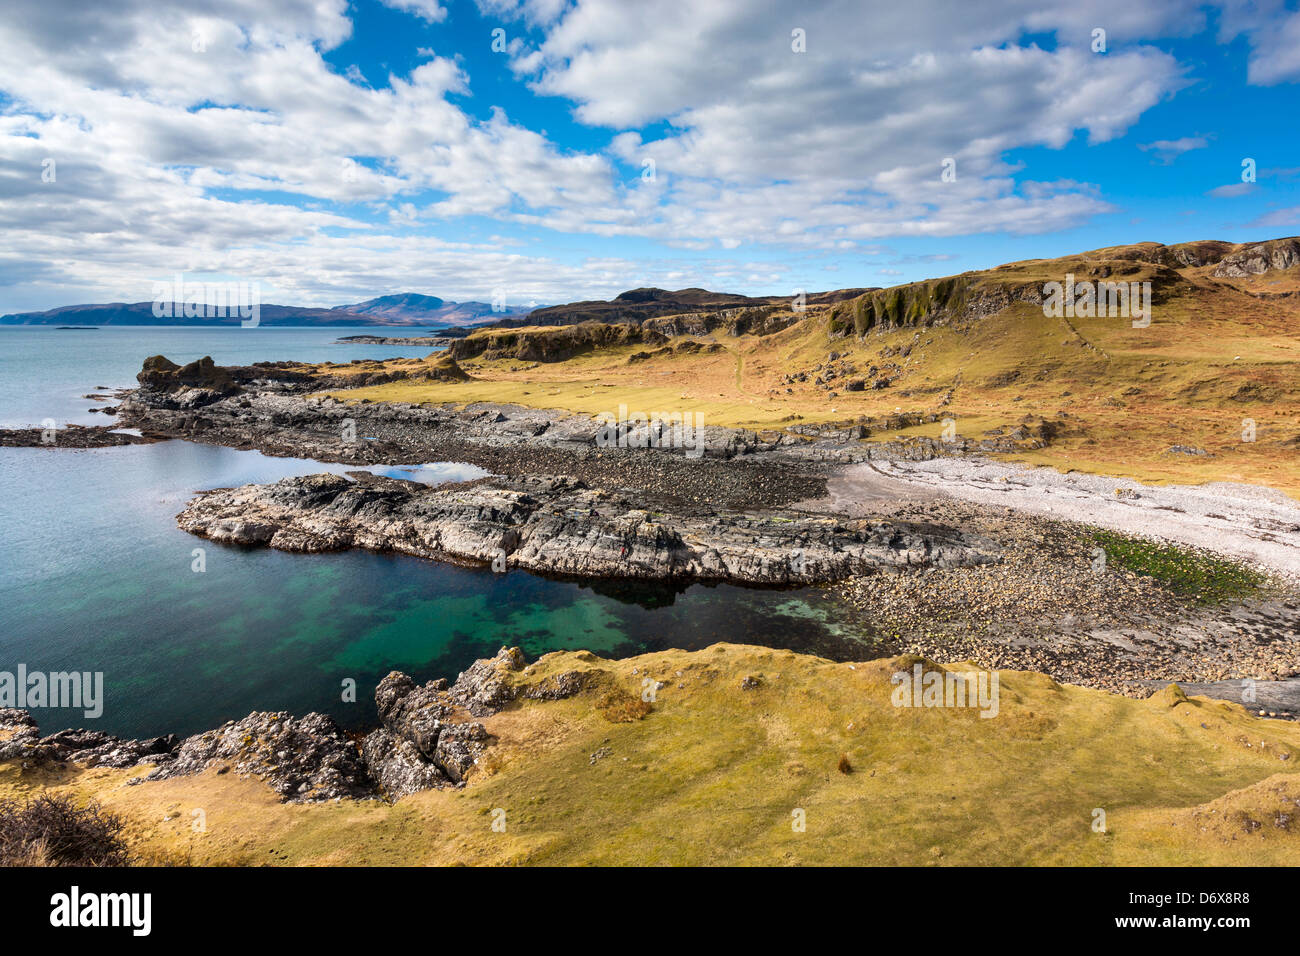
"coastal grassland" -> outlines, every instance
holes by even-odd
[[[891,705],[891,676],[921,661],[914,657],[850,664],[760,647],[721,644],[697,652],[671,651],[609,662],[582,651],[550,654],[513,679],[529,683],[572,671],[603,671],[583,694],[557,702],[524,701],[484,721],[499,741],[466,789],[420,793],[390,806],[379,802],[284,805],[260,782],[210,771],[200,776],[126,786],[141,771],[79,770],[52,777],[0,766],[0,797],[46,790],[95,799],[128,819],[132,848],[148,860],[222,864],[868,864],[1293,865],[1300,862],[1300,819],[1277,814],[1287,794],[1300,796],[1300,724],[1252,717],[1240,705],[1186,697],[1172,686],[1143,701],[1053,682],[1039,673],[1001,672],[999,714],[986,720],[974,709],[902,708]],[[638,700],[645,678],[664,682],[651,709],[607,715],[612,690]],[[207,832],[193,833],[193,809],[204,809]],[[1092,831],[1095,809],[1106,811],[1106,833]],[[506,832],[491,829],[497,809],[505,810]],[[791,827],[795,809],[806,814],[806,832]]]
[[[1300,299],[1259,299],[1227,286],[1143,264],[1117,281],[1163,276],[1151,326],[1134,329],[1128,317],[1054,318],[1032,303],[1019,302],[979,319],[929,326],[874,329],[863,336],[833,335],[830,309],[811,309],[805,319],[770,335],[681,336],[659,349],[628,345],[596,349],[556,363],[469,359],[460,364],[468,377],[461,381],[402,380],[332,392],[340,400],[444,403],[509,402],[594,415],[618,410],[699,412],[705,423],[775,432],[796,424],[873,422],[869,442],[916,436],[940,437],[939,422],[893,430],[881,421],[896,412],[934,413],[955,419],[959,436],[978,439],[988,430],[1012,427],[1028,414],[1060,423],[1049,446],[1002,454],[1008,460],[1158,483],[1241,482],[1272,486],[1300,498]],[[1085,275],[1090,260],[1016,263],[995,271],[1003,281],[1034,283],[1056,277],[1068,266]],[[814,381],[833,351],[855,371],[820,386]],[[871,388],[872,370],[891,381],[887,388]],[[854,377],[868,379],[863,391],[847,390]],[[687,350],[695,345],[722,347],[720,351]],[[358,372],[386,366],[357,366]],[[788,380],[807,372],[807,381]]]

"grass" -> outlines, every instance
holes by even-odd
[[[185,859],[197,864],[552,864],[1209,865],[1294,865],[1300,862],[1300,825],[1278,825],[1275,807],[1300,795],[1300,724],[1251,716],[1240,705],[1186,697],[1172,688],[1144,702],[1058,683],[1038,674],[1002,671],[998,717],[982,720],[974,710],[892,707],[892,673],[910,670],[916,657],[844,665],[787,651],[725,644],[694,652],[670,651],[610,662],[581,651],[547,655],[520,679],[532,683],[573,670],[602,672],[581,695],[564,701],[525,701],[484,721],[499,741],[464,790],[426,791],[389,806],[374,801],[302,806],[281,804],[262,782],[210,771],[200,776],[126,786],[140,770],[84,769],[57,774],[0,765],[0,795],[40,790],[96,799],[128,821],[133,850],[142,857]],[[636,699],[646,678],[662,681],[653,710],[639,719],[611,722],[600,708],[612,685]],[[205,809],[207,832],[196,833],[189,822],[193,808]],[[1095,808],[1106,811],[1107,833],[1091,830]],[[496,810],[506,813],[506,832],[491,829]],[[802,809],[806,830],[792,828],[793,811]]]
[[[1223,558],[1208,552],[1169,545],[1108,530],[1096,529],[1091,532],[1092,538],[1105,552],[1108,565],[1151,578],[1172,593],[1201,605],[1221,604],[1254,596],[1267,583],[1263,575],[1242,563]]]
[[[1007,460],[1157,483],[1237,482],[1270,486],[1300,499],[1300,469],[1295,468],[1300,421],[1300,299],[1261,300],[1201,275],[1205,270],[1161,273],[1166,295],[1156,306],[1150,327],[1134,329],[1126,318],[1047,318],[1039,307],[1023,302],[978,320],[917,329],[874,330],[863,337],[831,335],[830,309],[811,308],[804,320],[771,335],[680,337],[669,345],[690,341],[724,346],[724,352],[665,352],[629,365],[639,346],[606,347],[555,363],[466,360],[463,382],[402,381],[334,393],[339,399],[465,404],[486,401],[509,402],[594,415],[627,405],[630,410],[698,412],[706,424],[777,432],[799,423],[847,423],[897,412],[937,412],[941,394],[953,393],[941,414],[955,418],[959,435],[978,439],[986,429],[1014,426],[1026,413],[1063,421],[1069,426],[1046,448],[1005,454]],[[896,361],[899,377],[890,388],[832,395],[810,383],[787,384],[783,377],[824,363],[830,350],[846,355],[860,370]],[[1092,261],[1078,258],[1011,264],[975,282],[1038,283],[1070,269],[1085,277]],[[872,434],[868,441],[887,441],[899,434],[939,435],[940,424]],[[1204,456],[1170,453],[1175,444],[1205,449]],[[1143,265],[1125,280],[1154,275],[1154,267]],[[950,298],[957,294],[939,285],[932,294]],[[909,356],[883,354],[912,344]],[[1243,440],[1248,422],[1254,422],[1254,441]]]

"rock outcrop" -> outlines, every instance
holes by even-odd
[[[170,758],[180,744],[179,737],[170,735],[144,740],[124,740],[100,731],[81,729],[69,729],[41,738],[36,719],[26,710],[0,708],[0,761],[17,760],[30,764],[71,761],[86,765],[120,768]]]
[[[478,719],[491,716],[520,696],[544,701],[572,696],[584,687],[583,674],[555,674],[533,685],[519,678],[525,661],[519,648],[502,648],[494,657],[476,661],[451,684],[441,678],[419,686],[408,675],[393,671],[378,684],[375,696],[381,725],[358,742],[331,718],[315,712],[298,718],[285,713],[258,713],[182,740],[171,734],[146,740],[123,740],[100,731],[76,729],[41,737],[36,719],[26,710],[0,708],[0,761],[18,761],[25,767],[61,764],[114,768],[147,767],[151,771],[129,782],[136,783],[188,776],[211,770],[264,780],[285,802],[309,803],[343,799],[398,798],[423,790],[463,785],[494,740]]]
[[[1300,264],[1300,239],[1290,238],[1250,244],[1224,257],[1215,268],[1213,276],[1221,278],[1242,278],[1263,274],[1269,271],[1287,269]]]
[[[818,583],[883,569],[980,564],[998,560],[990,544],[945,527],[887,521],[848,520],[789,511],[684,515],[656,513],[620,495],[565,478],[486,479],[438,488],[354,471],[350,476],[314,475],[205,493],[195,498],[177,518],[182,530],[223,543],[314,553],[357,547],[433,558],[584,577],[719,581],[773,585]]]
[[[486,361],[505,359],[547,363],[562,361],[592,350],[630,345],[662,346],[667,340],[663,334],[635,323],[584,322],[555,329],[535,329],[497,330],[481,333],[452,342],[448,353],[455,359],[478,357]]]
[[[241,720],[228,723],[218,729],[189,737],[145,779],[156,780],[195,774],[212,768],[262,779],[286,801],[315,802],[340,798],[361,798],[373,795],[373,787],[357,748],[330,717],[315,712],[298,719],[286,713],[253,713]]]

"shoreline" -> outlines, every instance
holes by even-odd
[[[897,650],[950,660],[956,654],[990,665],[1042,670],[1057,679],[1137,696],[1150,692],[1145,681],[1285,680],[1296,674],[1294,648],[1300,612],[1293,590],[1271,589],[1235,603],[1231,615],[1197,607],[1128,572],[1095,573],[1084,534],[1095,506],[1116,510],[1110,526],[1155,536],[1203,520],[1214,492],[1006,465],[981,457],[983,442],[920,440],[866,443],[858,429],[800,426],[795,434],[709,426],[699,429],[700,458],[655,446],[654,436],[620,424],[615,448],[596,442],[602,424],[587,415],[508,404],[346,403],[313,393],[341,382],[283,362],[220,368],[207,360],[179,368],[159,358],[147,361],[138,388],[122,396],[118,429],[134,427],[145,441],[175,438],[331,463],[401,465],[448,459],[478,465],[493,475],[454,485],[429,486],[363,473],[312,476],[199,493],[176,518],[181,529],[217,542],[311,553],[356,547],[579,580],[660,582],[675,587],[695,582],[767,587],[829,585],[846,607],[859,609],[861,631]],[[1289,553],[1275,538],[1293,510],[1281,494],[1247,489],[1227,521],[1253,515],[1254,546]],[[1202,503],[1201,511],[1175,511],[1169,500]],[[944,599],[945,589],[966,596],[968,607]],[[1211,550],[1233,552],[1216,531]],[[1055,594],[1043,594],[1035,579],[1054,581]],[[1134,528],[1134,509],[1152,520]]]

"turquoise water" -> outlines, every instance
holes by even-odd
[[[695,585],[683,590],[550,580],[519,572],[499,574],[406,557],[358,552],[304,556],[216,545],[177,530],[173,517],[197,490],[348,468],[179,441],[158,444],[100,449],[0,449],[0,671],[103,671],[106,703],[101,718],[50,708],[34,711],[45,733],[69,726],[88,726],[127,736],[197,732],[256,710],[323,711],[354,727],[373,721],[372,686],[391,669],[404,669],[420,679],[455,675],[473,660],[507,644],[520,644],[531,658],[554,649],[584,648],[612,657],[672,647],[699,648],[723,640],[807,649],[830,655],[868,656],[843,625],[838,608],[815,590],[781,592]],[[54,414],[61,421],[89,403],[74,399],[95,385],[128,384],[144,355],[162,353],[180,362],[210,353],[220,364],[275,359],[316,360],[427,352],[370,346],[329,346],[340,330],[275,330],[258,346],[244,329],[103,329],[92,332],[0,329],[1,419],[26,423]],[[483,472],[465,464],[433,463],[423,468],[377,470],[430,482],[470,478]],[[343,681],[355,680],[358,702],[343,702]],[[195,548],[203,548],[205,571],[193,571]],[[95,347],[70,337],[95,335]]]

